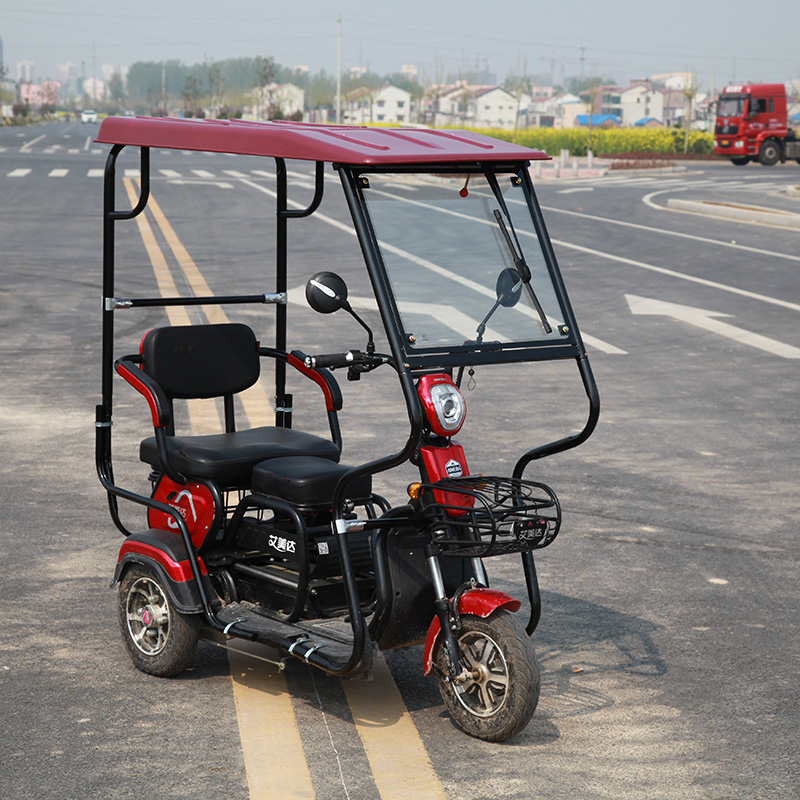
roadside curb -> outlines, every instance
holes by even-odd
[[[781,227],[800,229],[800,214],[758,206],[750,206],[710,201],[695,201],[673,198],[668,200],[667,207],[675,210],[699,213],[709,216],[773,225]]]
[[[558,164],[545,167],[539,162],[531,166],[531,172],[533,179],[537,181],[548,180],[570,180],[590,178],[639,176],[644,175],[685,173],[688,169],[684,166],[648,168],[612,169],[608,166],[600,166],[592,168],[584,167],[579,165],[576,170],[574,163],[562,169]]]

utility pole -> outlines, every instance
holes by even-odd
[[[336,111],[336,123],[341,125],[341,68],[342,70],[341,59],[342,52],[341,45],[341,36],[342,32],[341,21],[341,13],[337,19],[337,25],[338,29],[337,38],[337,66]]]

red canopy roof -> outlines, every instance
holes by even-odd
[[[276,121],[272,122],[136,117],[110,117],[103,120],[96,142],[101,143],[254,155],[294,159],[369,165],[416,163],[536,160],[550,159],[545,153],[472,132],[413,128],[383,128],[323,125]]]

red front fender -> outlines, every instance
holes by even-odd
[[[460,597],[458,610],[460,614],[470,614],[485,618],[499,608],[506,608],[515,613],[521,607],[521,602],[515,598],[503,592],[485,588],[475,588],[466,592]],[[433,654],[437,640],[441,632],[441,627],[438,617],[434,617],[427,633],[424,651],[424,675],[429,675],[433,669]]]

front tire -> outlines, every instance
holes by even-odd
[[[747,156],[742,156],[740,157],[731,157],[730,160],[733,165],[740,166],[744,166],[750,162],[751,158]]]
[[[184,670],[191,661],[196,650],[199,637],[200,615],[186,615],[176,609],[162,585],[162,580],[151,568],[136,564],[127,571],[120,585],[118,597],[118,616],[122,637],[134,665],[142,672],[161,677],[173,676]]]
[[[767,166],[771,166],[776,164],[780,158],[781,154],[780,145],[773,139],[767,139],[762,145],[759,154],[759,160],[762,165]]]
[[[439,689],[445,705],[456,725],[470,735],[486,741],[497,742],[506,740],[524,729],[532,717],[538,702],[540,687],[540,671],[530,639],[521,624],[511,613],[499,608],[486,619],[471,615],[462,615],[461,628],[456,637],[465,667],[471,676],[461,684],[446,680],[448,674],[444,652],[444,641],[440,638],[434,658],[439,672]]]

